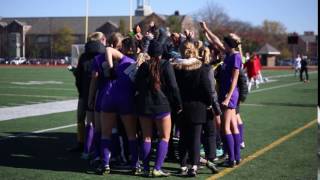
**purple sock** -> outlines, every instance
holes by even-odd
[[[155,168],[156,170],[160,170],[165,159],[168,149],[168,142],[161,140],[158,145],[157,151],[157,155],[156,159]]]
[[[227,147],[228,151],[227,150],[229,157],[229,161],[231,161],[231,162],[235,160],[234,151],[235,147],[234,149],[234,142],[233,135],[231,134],[227,134],[225,135]]]
[[[142,158],[143,164],[143,166],[144,170],[149,171],[149,166],[150,156],[151,146],[151,142],[143,142],[143,148],[142,146],[143,154]]]
[[[95,132],[94,135],[94,158],[96,158],[100,157],[101,153],[101,146],[100,148],[101,140],[101,132]]]
[[[241,143],[244,142],[243,133],[243,128],[244,128],[243,124],[238,124],[238,126],[240,137],[240,141]]]
[[[240,141],[241,139],[240,134],[233,134],[234,142],[234,148],[235,160],[239,161],[241,159],[240,146],[241,141]]]
[[[138,167],[139,163],[138,162],[139,159],[138,154],[138,140],[134,139],[136,140],[129,140],[129,143],[128,141],[131,157],[131,166],[134,168]]]
[[[92,125],[93,124],[89,124],[87,125],[86,126],[86,136],[85,140],[84,153],[89,153],[91,150],[93,139],[94,129]]]
[[[120,156],[121,152],[120,143],[119,134],[117,133],[113,133],[111,138],[112,142],[113,145],[111,150],[110,150],[113,157],[117,157]]]
[[[108,165],[109,165],[110,156],[111,156],[110,152],[112,141],[109,139],[101,139],[101,150],[103,162],[105,166]]]

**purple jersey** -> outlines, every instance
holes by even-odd
[[[223,62],[221,69],[220,83],[219,98],[220,103],[224,101],[225,99],[226,94],[229,92],[231,86],[232,80],[232,71],[235,69],[240,69],[242,65],[242,61],[241,57],[239,53],[234,53],[236,54],[229,55],[228,54],[224,60],[224,64]],[[239,91],[237,86],[236,86],[232,94],[228,107],[233,109],[237,107],[239,95]]]
[[[135,90],[134,85],[134,78],[136,70],[136,64],[134,60],[126,56],[123,56],[123,57],[115,67],[116,71],[116,75],[117,79],[112,81],[112,86],[108,90],[103,98],[102,106],[102,110],[105,112],[111,112],[121,114],[132,114],[135,112],[133,111],[134,107],[133,102]]]
[[[100,111],[101,111],[102,100],[104,95],[112,86],[112,82],[109,81],[104,74],[107,69],[107,62],[105,59],[105,54],[100,54],[95,57],[93,62],[92,65],[92,72],[97,73],[98,73],[98,84],[95,108],[95,111],[99,112]]]

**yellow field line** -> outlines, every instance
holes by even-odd
[[[249,162],[253,160],[279,145],[296,135],[315,124],[318,121],[314,120],[299,128],[284,136],[277,140],[265,147],[257,151],[251,155],[242,160],[240,165],[236,166],[233,168],[227,168],[223,170],[218,174],[212,176],[207,179],[210,180],[214,180],[222,177],[239,168]]]

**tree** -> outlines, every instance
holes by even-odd
[[[124,35],[127,34],[127,29],[126,31],[127,27],[126,29],[126,24],[125,20],[121,19],[120,18],[119,25],[119,32]]]
[[[180,16],[172,15],[167,18],[167,22],[166,22],[168,26],[169,27],[171,32],[175,32],[180,33],[181,31],[181,25],[179,17]]]
[[[71,29],[67,27],[63,27],[57,31],[53,39],[53,51],[56,57],[58,57],[70,55],[71,51],[71,45],[73,44],[74,40],[73,33],[72,29]]]

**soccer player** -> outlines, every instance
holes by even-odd
[[[77,112],[77,137],[78,145],[74,148],[68,150],[70,151],[83,151],[82,158],[88,159],[92,142],[93,134],[93,109],[89,108],[88,105],[89,88],[91,79],[91,68],[92,62],[95,56],[101,53],[105,53],[105,48],[106,38],[102,33],[96,32],[97,33],[90,34],[88,39],[89,39],[85,46],[85,52],[80,56],[78,64],[75,72],[76,82],[76,86],[78,90],[79,96]],[[87,116],[87,123],[84,122]]]
[[[168,149],[168,143],[170,138],[171,128],[171,122],[169,96],[174,100],[170,103],[174,105],[172,111],[181,112],[181,100],[173,69],[169,61],[163,60],[161,58],[163,52],[163,48],[159,42],[152,40],[149,46],[148,53],[151,58],[149,61],[142,63],[138,70],[135,81],[137,90],[136,97],[136,105],[142,131],[143,139],[142,153],[143,155],[142,159],[143,163],[144,176],[150,176],[150,168],[149,164],[150,158],[151,144],[153,128],[153,124],[155,124],[159,134],[160,141],[157,150],[157,156],[155,162],[155,166],[152,172],[152,176],[158,177],[169,176],[169,173],[164,172],[161,168],[166,156]]]
[[[224,62],[221,68],[221,76],[219,88],[219,100],[223,108],[223,116],[226,144],[228,148],[228,152],[229,158],[226,164],[229,167],[234,167],[234,165],[239,164],[241,159],[240,154],[240,136],[237,124],[236,118],[236,114],[235,110],[237,106],[239,97],[239,93],[237,85],[239,74],[239,68],[240,70],[242,65],[241,50],[241,41],[239,37],[235,34],[231,33],[223,38],[223,42],[221,42],[219,38],[208,29],[205,22],[203,22],[200,24],[204,32],[208,34],[208,36],[213,43],[218,46],[220,50],[224,52],[226,55]]]

